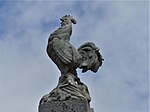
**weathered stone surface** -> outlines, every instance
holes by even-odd
[[[95,109],[91,108],[90,107],[89,112],[94,112],[94,110]]]
[[[88,88],[83,82],[81,82],[76,70],[78,68],[82,69],[82,72],[87,72],[85,71],[90,70],[94,72],[94,73],[98,71],[99,67],[102,66],[103,59],[98,47],[92,42],[87,42],[83,44],[77,49],[69,42],[72,32],[72,23],[75,24],[76,24],[77,21],[71,16],[69,15],[65,15],[60,19],[61,21],[61,26],[56,30],[52,33],[50,35],[48,41],[47,49],[47,53],[50,58],[57,66],[61,73],[60,79],[58,85],[50,94],[43,98],[46,101],[48,96],[48,100],[62,100],[70,98],[85,98],[90,102],[91,100]]]
[[[85,99],[69,99],[71,100],[61,101],[49,101],[39,106],[39,112],[94,112],[93,109],[90,108],[87,100]]]
[[[103,59],[99,48],[92,42],[87,42],[83,44],[77,49],[69,42],[72,32],[72,23],[75,24],[78,22],[70,15],[65,15],[60,19],[61,21],[61,26],[56,30],[52,33],[50,35],[48,41],[47,49],[47,53],[50,58],[57,66],[61,73],[58,84],[50,93],[43,96],[40,101],[39,106],[39,112],[95,112],[90,108],[90,104],[91,98],[88,89],[88,87],[82,82],[78,76],[76,69],[78,68],[82,69],[83,73],[89,70],[93,71],[94,73],[98,71],[99,67],[102,66]]]

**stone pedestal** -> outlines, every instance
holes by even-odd
[[[70,100],[62,101],[49,101],[44,103],[40,105],[39,106],[39,112],[94,112],[92,108],[90,108],[89,103],[88,104],[87,100],[83,99],[68,99]]]

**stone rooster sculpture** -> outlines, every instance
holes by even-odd
[[[87,42],[83,44],[77,49],[69,42],[72,32],[72,23],[75,24],[77,23],[75,19],[71,16],[69,15],[65,15],[60,19],[61,21],[61,27],[59,28],[50,35],[48,41],[47,49],[47,53],[48,55],[51,59],[57,66],[61,73],[61,75],[59,79],[59,82],[56,88],[52,90],[49,94],[44,96],[41,101],[41,105],[44,102],[51,100],[66,100],[72,98],[76,99],[77,98],[84,98],[88,100],[90,102],[91,99],[89,94],[87,86],[82,82],[80,80],[78,76],[77,75],[76,69],[78,68],[82,69],[82,72],[87,72],[85,71],[90,70],[94,72],[97,72],[98,69],[102,64],[103,59],[99,51],[100,50],[95,44],[91,42]]]

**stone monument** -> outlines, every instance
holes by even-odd
[[[75,24],[77,23],[75,19],[71,16],[69,15],[65,15],[60,19],[61,21],[61,26],[49,36],[47,48],[47,53],[50,58],[57,66],[61,73],[60,77],[59,78],[58,84],[50,93],[43,96],[40,101],[39,106],[39,112],[94,112],[94,111],[91,107],[90,109],[90,104],[91,98],[89,93],[88,88],[80,79],[78,76],[76,69],[78,68],[82,69],[82,72],[87,72],[85,71],[90,70],[94,72],[97,72],[98,68],[102,65],[103,58],[99,51],[100,49],[92,42],[87,42],[83,44],[77,49],[69,42],[71,34],[72,34],[72,23]]]

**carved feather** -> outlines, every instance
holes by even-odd
[[[71,62],[73,58],[72,56],[73,52],[72,54],[73,50],[72,52],[72,47],[70,43],[62,40],[60,39],[54,39],[53,42],[53,48],[55,52],[60,59],[60,60],[66,64],[72,63]]]

